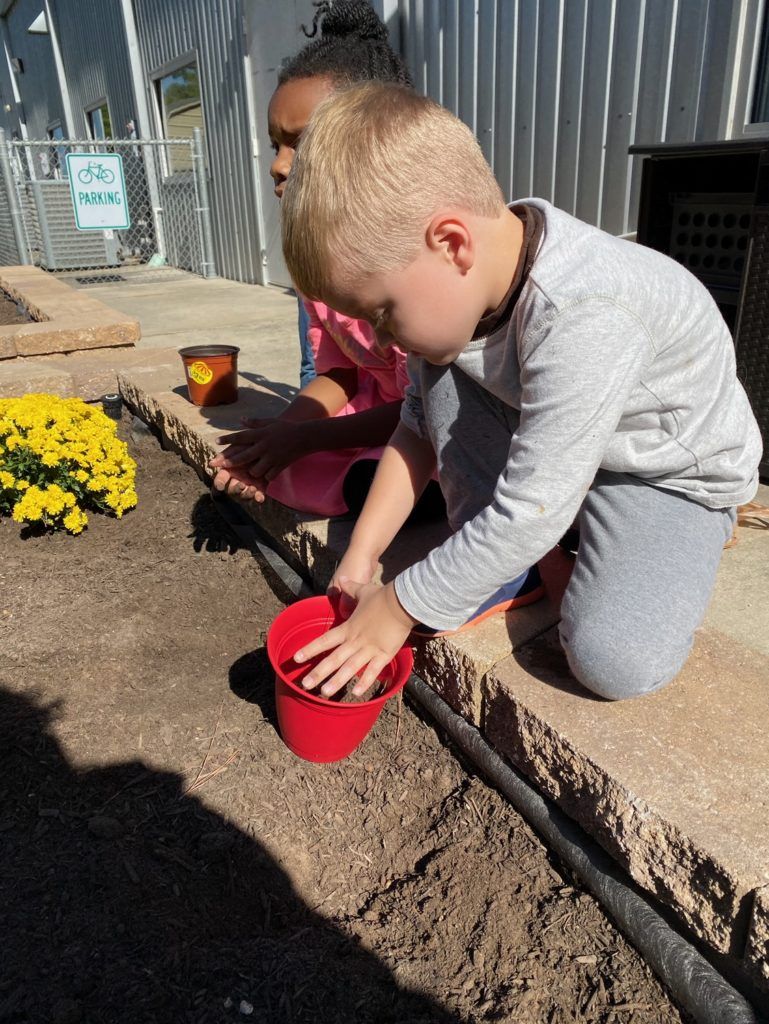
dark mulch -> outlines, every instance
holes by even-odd
[[[10,325],[31,322],[32,318],[25,309],[21,307],[5,293],[0,290],[0,325]]]
[[[283,603],[257,562],[223,526],[206,489],[189,469],[147,437],[131,445],[139,462],[139,507],[120,521],[95,516],[83,536],[23,536],[17,524],[0,522],[0,814],[2,954],[0,1022],[65,1024],[205,1024],[249,1019],[267,1022],[456,1022],[495,1021],[672,1024],[683,1019],[639,957],[515,812],[453,755],[430,724],[393,699],[363,746],[341,765],[321,766],[300,762],[285,749],[275,729],[272,678],[263,648],[266,628]]]

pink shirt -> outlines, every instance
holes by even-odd
[[[316,372],[321,375],[336,368],[358,369],[358,389],[350,402],[335,415],[341,416],[362,412],[383,404],[401,400],[408,383],[405,354],[395,346],[381,347],[372,328],[367,322],[343,316],[322,303],[303,300],[310,319],[308,338],[315,360]],[[351,465],[361,459],[380,459],[383,447],[372,448],[356,448],[319,452],[299,459],[280,473],[270,484],[267,492],[269,496],[292,508],[325,517],[343,514],[347,511],[342,492],[343,481]]]

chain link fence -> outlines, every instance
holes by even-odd
[[[194,139],[142,140],[6,140],[0,130],[0,263],[29,263],[51,272],[71,275],[77,283],[89,284],[101,281],[144,280],[185,271],[206,277],[216,276],[213,254],[207,176],[201,138],[196,130]],[[86,229],[78,226],[83,210],[74,201],[98,204],[105,191],[128,209],[120,228]],[[119,174],[122,170],[123,194]]]

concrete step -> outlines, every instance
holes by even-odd
[[[99,300],[79,291],[39,268],[26,266],[0,267],[0,289],[26,308],[34,321],[0,327],[0,360],[4,361],[20,357],[131,345],[141,338],[140,324],[136,318],[111,308]]]
[[[481,728],[491,742],[543,789],[624,865],[639,884],[669,905],[694,933],[769,991],[769,747],[766,730],[769,707],[769,656],[749,643],[755,586],[743,608],[729,581],[736,565],[744,578],[746,559],[759,560],[758,578],[766,582],[769,548],[752,537],[725,555],[718,588],[731,595],[729,610],[700,631],[695,650],[681,677],[661,694],[618,705],[591,698],[570,679],[556,636],[556,613],[547,601],[485,622],[470,632],[421,645],[416,652],[416,671],[457,711]],[[129,368],[118,373],[123,398],[147,421],[159,427],[173,446],[205,477],[220,432],[238,427],[241,416],[275,415],[286,403],[275,390],[241,378],[237,404],[200,410],[188,402],[180,364]],[[263,505],[248,504],[248,512],[274,539],[294,567],[311,575],[319,588],[327,583],[350,538],[351,521],[306,518],[268,499]],[[386,580],[441,541],[446,532],[432,527],[404,529],[379,567]]]
[[[42,392],[67,397],[80,397],[87,401],[97,401],[104,395],[118,391],[117,375],[119,371],[131,368],[140,369],[165,365],[173,373],[181,363],[177,349],[138,349],[131,346],[120,348],[104,348],[64,354],[58,353],[35,357],[19,358],[0,361],[0,398],[19,397],[30,392]]]

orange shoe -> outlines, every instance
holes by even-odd
[[[455,629],[441,631],[419,623],[412,628],[411,635],[418,638],[431,638],[455,634],[471,628],[493,615],[534,603],[544,596],[545,590],[540,577],[538,567],[535,565],[497,590],[467,621]]]

